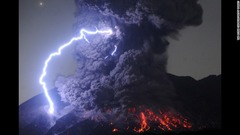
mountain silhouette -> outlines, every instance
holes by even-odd
[[[62,102],[60,97],[56,88],[49,91],[50,96],[52,97],[56,107],[54,112],[59,112],[54,116],[52,116],[47,113],[47,108],[48,104],[43,93],[36,96],[23,103],[19,107],[19,134],[22,135],[86,135],[95,135],[128,134],[139,134],[141,133],[112,132],[113,127],[107,123],[101,122],[97,122],[92,120],[86,119],[81,119],[77,118],[72,108],[69,104]],[[221,75],[211,75],[207,77],[200,80],[196,80],[191,77],[187,76],[179,76],[168,74],[169,79],[171,80],[175,88],[178,95],[178,100],[182,102],[184,109],[191,113],[191,120],[196,121],[196,125],[200,128],[192,130],[183,132],[168,132],[162,133],[167,135],[170,134],[187,135],[196,134],[200,135],[215,134],[221,134]],[[145,132],[140,134],[156,135],[156,133]]]

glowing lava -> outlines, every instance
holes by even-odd
[[[151,127],[153,129],[151,130],[156,130],[156,127],[163,131],[171,131],[174,129],[190,129],[192,126],[192,124],[185,118],[181,115],[177,113],[172,113],[171,111],[167,111],[163,112],[164,111],[159,111],[159,113],[156,113],[149,109],[145,109],[144,111],[141,111],[139,116],[137,117],[137,121],[139,121],[140,128],[138,128],[134,127],[134,131],[139,133],[144,132],[150,130]],[[131,110],[136,110],[134,109],[128,109]]]
[[[142,112],[140,113],[141,123],[140,123],[141,125],[142,126],[138,129],[137,130],[135,126],[134,131],[139,133],[149,130],[150,128],[147,123],[145,114]]]

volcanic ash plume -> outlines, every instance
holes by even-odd
[[[75,109],[79,113],[78,117],[90,118],[99,121],[114,122],[118,125],[124,125],[125,127],[132,122],[138,123],[139,126],[131,127],[135,132],[148,131],[148,126],[155,123],[162,130],[171,130],[175,127],[189,128],[193,125],[179,114],[186,114],[181,106],[181,104],[177,99],[177,95],[173,86],[166,73],[165,67],[167,62],[166,50],[169,43],[166,39],[167,36],[176,36],[179,30],[187,26],[196,26],[201,24],[202,20],[202,9],[196,0],[100,0],[75,0],[77,7],[76,17],[77,21],[74,26],[78,30],[82,28],[102,28],[109,27],[113,29],[113,35],[107,38],[100,35],[89,37],[90,43],[77,43],[75,51],[75,58],[78,62],[78,66],[75,75],[66,77],[59,77],[56,82],[56,86],[63,101],[70,103]],[[114,45],[118,47],[116,52],[112,57],[110,54],[114,49]]]

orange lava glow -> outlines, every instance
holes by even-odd
[[[141,126],[139,129],[135,129],[137,128],[135,126],[134,131],[139,133],[149,130],[150,128],[147,123],[146,120],[145,114],[142,112],[140,113],[141,123],[140,122]]]
[[[139,116],[137,116],[138,126],[140,128],[134,127],[134,131],[139,133],[147,131],[151,129],[156,130],[156,127],[161,130],[164,131],[171,131],[175,129],[190,129],[192,126],[192,124],[185,118],[181,115],[177,113],[172,113],[171,111],[167,111],[163,112],[164,111],[158,111],[160,112],[156,113],[149,109],[145,109],[145,110],[140,112]],[[134,109],[129,109],[132,110],[136,110]]]

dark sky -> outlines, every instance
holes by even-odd
[[[74,15],[75,7],[73,0],[19,0],[19,104],[42,92],[43,90],[38,82],[43,66],[45,60],[51,52],[55,51],[62,44],[68,42],[73,35],[73,28],[72,26],[75,21]],[[180,31],[179,40],[174,40],[169,38],[170,44],[171,44],[168,49],[168,72],[174,74],[184,76],[191,76],[196,79],[200,79],[211,74],[221,74],[221,1],[215,0],[199,0],[204,12],[203,15],[203,23],[197,27],[189,27]],[[54,88],[54,81],[57,75],[61,74],[66,75],[73,74],[75,67],[75,63],[72,57],[73,47],[68,47],[63,54],[52,61],[48,69],[48,75],[45,80],[48,84],[48,88]]]
[[[198,0],[202,6],[203,10],[203,22],[200,26],[194,27],[188,27],[180,31],[180,35],[179,40],[169,40],[170,44],[168,50],[168,57],[169,55],[167,67],[169,72],[178,75],[183,76],[187,76],[185,75],[191,76],[196,79],[200,79],[209,75],[210,74],[217,74],[217,75],[221,73],[221,1],[217,0]]]

